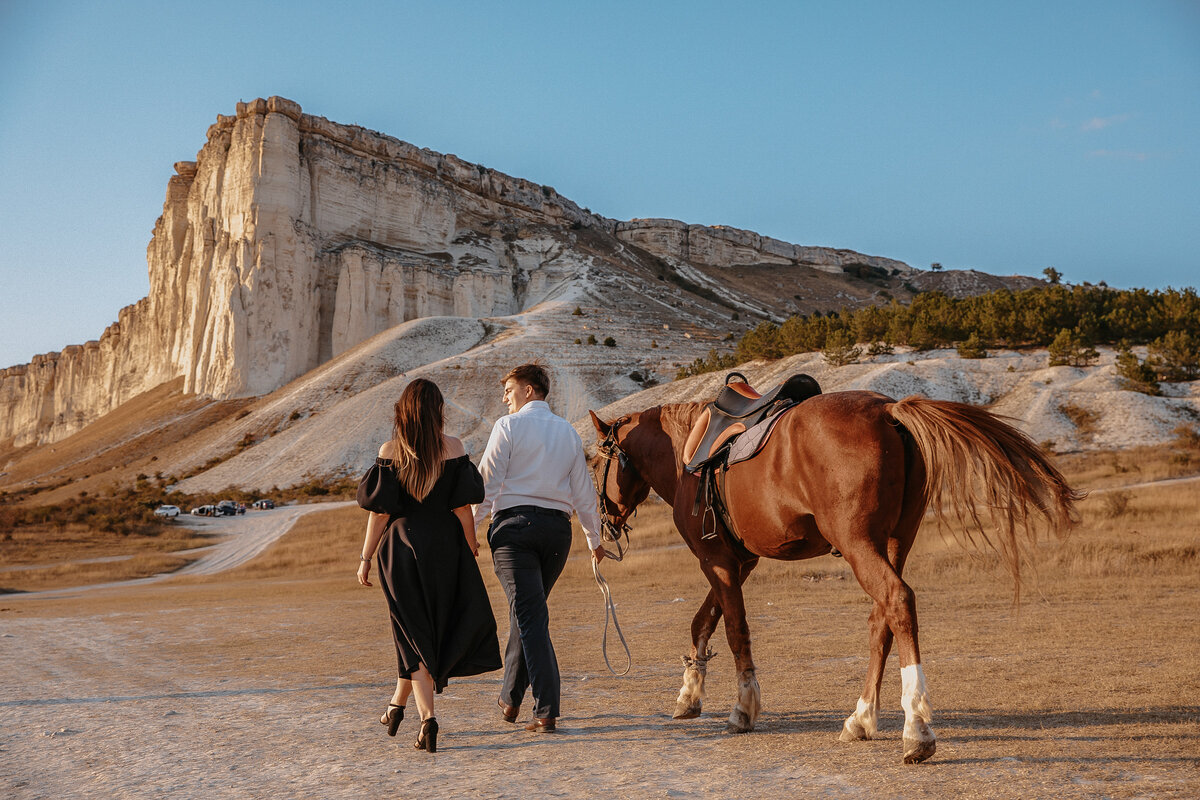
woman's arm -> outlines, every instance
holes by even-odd
[[[478,556],[480,546],[476,534],[474,520],[471,511],[471,506],[468,505],[457,508],[453,510],[461,525],[469,548],[474,556]]]
[[[368,517],[364,541],[357,574],[359,583],[364,586],[369,587],[373,585],[369,580],[372,561],[387,523],[387,515],[371,512]]]

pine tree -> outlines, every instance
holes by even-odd
[[[1123,345],[1118,353],[1117,362],[1117,370],[1122,388],[1155,396],[1161,396],[1161,388],[1157,382],[1155,370],[1152,366],[1139,360],[1127,345]]]
[[[829,335],[826,340],[826,344],[822,352],[826,362],[832,366],[837,367],[843,366],[857,362],[862,353],[862,349],[856,345],[851,335],[846,330],[839,330]]]
[[[976,332],[972,332],[968,338],[964,341],[957,343],[957,352],[960,358],[969,359],[983,359],[988,357],[988,353],[982,341]]]
[[[1077,330],[1070,330],[1063,328],[1059,332],[1049,346],[1049,366],[1063,366],[1084,367],[1095,363],[1099,359],[1099,354],[1084,338]]]

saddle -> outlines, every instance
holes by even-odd
[[[705,539],[716,537],[720,529],[726,531],[735,549],[744,548],[741,538],[728,517],[724,495],[724,475],[730,464],[750,459],[762,449],[776,423],[784,413],[808,398],[822,393],[815,379],[805,374],[797,374],[765,394],[760,394],[751,387],[743,375],[734,372],[727,375],[725,384],[715,399],[698,416],[686,441],[683,454],[687,471],[698,474],[701,481],[692,507],[692,516],[699,515],[702,505],[705,511],[701,526],[701,536]]]
[[[685,443],[683,454],[687,471],[695,473],[707,465],[715,463],[727,454],[729,448],[738,437],[753,428],[755,441],[753,447],[739,446],[739,461],[748,459],[759,451],[780,413],[796,404],[821,393],[820,387],[812,377],[802,373],[794,375],[765,394],[759,394],[740,373],[733,372],[726,376],[726,382],[716,397],[698,416]]]

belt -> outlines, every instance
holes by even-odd
[[[492,518],[494,523],[515,515],[522,514],[542,514],[561,517],[568,520],[570,519],[570,513],[561,510],[546,508],[534,505],[517,505],[519,506],[508,507],[492,514]]]

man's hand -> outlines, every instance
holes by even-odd
[[[599,545],[592,551],[593,555],[594,561],[598,563],[604,559],[606,552],[603,545]]]

